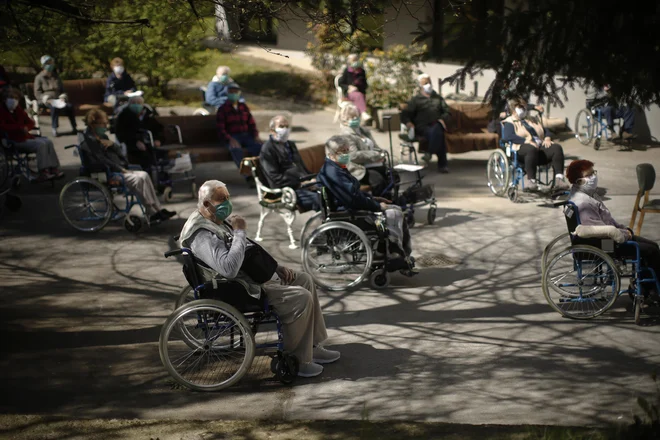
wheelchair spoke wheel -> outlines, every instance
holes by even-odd
[[[322,225],[323,221],[323,216],[322,212],[318,212],[308,219],[303,228],[301,232],[300,239],[300,243],[303,248],[306,240],[308,239],[310,234],[316,229]]]
[[[487,172],[488,186],[493,193],[494,194],[501,197],[505,195],[511,178],[511,170],[508,159],[502,150],[498,149],[491,154],[488,160],[487,167]]]
[[[173,379],[187,388],[198,391],[217,391],[235,384],[250,369],[255,353],[254,340],[245,317],[233,307],[223,302],[211,300],[198,300],[186,304],[173,312],[163,326],[160,337],[159,346],[161,361]]]
[[[10,167],[4,152],[2,146],[0,146],[0,191],[1,193],[7,183],[10,176]]]
[[[191,286],[187,285],[182,288],[178,295],[177,300],[174,308],[175,310],[182,306],[199,298],[195,298],[194,290]]]
[[[96,180],[84,178],[80,178],[66,184],[61,191],[59,201],[60,209],[66,221],[74,228],[83,232],[95,232],[100,230],[107,225],[111,218],[113,213],[112,197],[106,188]]]
[[[353,224],[345,222],[332,222],[325,224],[313,231],[303,247],[302,254],[302,261],[305,272],[309,273],[317,284],[326,290],[339,291],[352,287],[360,283],[368,276],[372,262],[373,254],[370,242],[365,233]]]
[[[614,262],[611,257],[601,250],[595,247],[579,245],[565,248],[554,256],[543,273],[542,284],[544,295],[551,307],[564,316],[574,319],[589,319],[600,315],[610,308],[617,299],[620,288],[620,278]]]
[[[558,251],[563,249],[571,245],[570,237],[570,233],[566,232],[556,237],[548,244],[544,250],[542,257],[541,266],[542,273],[544,272],[548,264],[551,259]]]
[[[574,130],[577,140],[584,145],[588,145],[594,136],[595,124],[593,116],[590,110],[586,109],[581,109],[578,113],[576,117]]]

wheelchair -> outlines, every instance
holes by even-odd
[[[201,106],[193,111],[193,115],[198,116],[206,116],[217,113],[218,108],[206,102],[206,96],[207,86],[202,86],[198,88],[201,93]]]
[[[27,153],[18,151],[15,147],[15,143],[7,138],[6,133],[0,133],[3,153],[7,167],[7,173],[1,176],[0,187],[9,181],[13,190],[18,190],[22,183],[22,177],[29,182],[35,182],[39,174],[37,167],[36,153]],[[54,186],[55,177],[47,180]]]
[[[309,220],[317,220],[321,225],[310,231],[303,230],[302,254],[301,258],[304,271],[312,277],[317,285],[328,291],[342,291],[356,286],[368,279],[374,289],[383,289],[389,285],[391,271],[410,269],[402,249],[394,249],[402,257],[392,258],[390,254],[390,247],[398,247],[388,240],[389,234],[384,214],[365,211],[338,211],[333,198],[326,187],[321,187],[321,208],[320,217],[313,217]],[[414,266],[414,260],[411,256],[410,261]]]
[[[524,191],[524,180],[525,172],[523,164],[518,160],[518,152],[513,149],[513,142],[500,139],[499,148],[490,155],[488,160],[486,173],[487,177],[487,184],[492,193],[500,198],[506,196],[514,203],[522,201],[520,196],[520,192]],[[537,180],[539,184],[550,188],[554,187],[555,179],[550,163],[545,165],[539,165],[537,169]],[[558,193],[551,193],[551,199],[561,195],[565,195],[569,192],[563,191]],[[536,110],[530,110],[530,112],[537,112],[542,122],[542,114]],[[503,128],[503,122],[500,122],[501,127]]]
[[[203,282],[202,268],[209,268],[193,255],[190,249],[182,248],[164,253],[166,258],[177,255],[183,257],[183,272],[188,284],[180,293],[173,312],[164,323],[159,338],[159,352],[162,363],[174,380],[185,387],[197,391],[217,391],[234,385],[249,371],[256,353],[259,351],[272,357],[270,368],[277,379],[285,384],[291,384],[297,376],[299,367],[298,358],[284,351],[281,323],[275,311],[269,305],[263,292],[260,300],[252,297],[241,282],[219,279]],[[255,336],[261,326],[275,324],[277,331],[277,340],[257,344]]]
[[[160,223],[160,221],[151,222],[136,194],[130,191],[126,186],[123,175],[109,170],[93,170],[88,167],[84,152],[79,145],[68,145],[65,149],[75,148],[75,155],[79,156],[82,164],[79,173],[79,177],[69,182],[62,188],[59,198],[59,207],[67,223],[75,229],[82,232],[96,232],[101,230],[111,221],[123,220],[125,229],[130,232],[137,233],[143,228]],[[140,216],[130,214],[132,209],[136,204],[143,215]],[[115,203],[118,196],[124,197],[119,206]],[[129,167],[134,170],[140,167]]]
[[[10,211],[15,212],[19,210],[22,205],[22,202],[20,198],[12,193],[12,186],[10,183],[10,165],[6,157],[4,149],[0,148],[0,217],[2,214],[5,207]]]
[[[596,151],[600,149],[601,143],[601,139],[604,137],[606,141],[610,141],[610,137],[606,121],[604,120],[602,104],[597,100],[586,100],[586,108],[579,111],[575,120],[575,136],[580,143],[584,145],[589,145],[593,139],[594,141],[593,147]],[[623,150],[631,150],[631,139],[625,141],[619,137]],[[622,126],[621,118],[614,120],[614,125]]]
[[[542,287],[545,298],[551,307],[563,316],[573,319],[591,319],[604,313],[613,306],[618,296],[628,293],[633,302],[635,324],[640,324],[642,307],[645,302],[650,300],[649,295],[642,290],[642,284],[654,284],[660,293],[660,281],[653,269],[644,265],[641,258],[639,245],[632,240],[619,244],[608,238],[582,238],[574,234],[580,220],[578,209],[574,203],[566,202],[563,207],[569,233],[556,237],[544,250],[542,265]],[[570,245],[556,252],[557,244],[570,238]],[[622,278],[630,278],[629,288],[621,288]],[[627,253],[621,246],[627,247]]]

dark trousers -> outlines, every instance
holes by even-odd
[[[648,267],[652,268],[656,272],[656,277],[660,277],[660,247],[656,242],[639,236],[634,236],[632,240],[639,244],[640,252],[642,258]],[[635,256],[635,250],[633,246],[628,246],[624,244],[619,247],[620,255],[624,256],[633,257]]]
[[[57,129],[59,126],[59,116],[64,115],[68,116],[71,124],[72,129],[76,129],[77,126],[74,113],[73,106],[68,102],[64,108],[56,108],[52,106],[48,105],[47,106],[50,110],[51,114],[51,118],[52,128]]]
[[[229,145],[226,145],[229,149],[231,155],[236,165],[239,169],[244,156],[243,148],[246,149],[251,156],[259,156],[261,148],[261,144],[257,142],[251,134],[247,133],[240,133],[231,135],[241,146],[242,148],[229,148]]]
[[[424,131],[424,135],[428,141],[428,153],[437,155],[438,159],[438,167],[443,168],[447,166],[447,152],[445,140],[445,134],[443,126],[439,123],[435,123],[434,125],[430,126]]]
[[[537,165],[551,164],[555,174],[563,174],[564,170],[564,153],[562,148],[559,144],[553,143],[549,148],[541,147],[537,148],[536,146],[529,144],[522,144],[518,152],[519,163],[524,164],[524,169],[529,179],[537,179]]]
[[[321,209],[319,200],[319,196],[317,192],[304,188],[296,190],[296,194],[298,203],[303,209],[308,210],[318,211]]]
[[[623,118],[623,125],[622,129],[624,132],[631,133],[634,125],[635,116],[633,110],[625,106],[616,108],[612,106],[604,106],[602,109],[602,113],[605,118],[607,122],[608,127],[613,127],[615,117],[616,118]]]

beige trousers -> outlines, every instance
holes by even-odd
[[[144,207],[148,215],[155,214],[161,210],[161,206],[158,197],[148,173],[144,171],[130,170],[123,174],[125,182],[128,189],[136,194]]]
[[[53,143],[50,139],[43,137],[35,137],[37,138],[25,140],[26,141],[15,144],[18,151],[28,153],[36,153],[37,167],[39,171],[50,168],[59,168],[60,164],[58,157],[55,151]]]
[[[324,320],[313,280],[307,273],[295,272],[296,277],[290,285],[284,285],[274,282],[268,282],[262,286],[270,305],[274,308],[281,320],[284,342],[284,349],[288,352],[295,355],[301,363],[307,363],[312,361],[313,346],[322,342],[328,338]]]

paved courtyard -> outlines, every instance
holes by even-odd
[[[0,409],[3,413],[42,414],[76,417],[206,419],[239,418],[426,420],[479,424],[525,424],[588,425],[630,420],[637,396],[652,392],[650,375],[660,363],[660,320],[647,316],[643,326],[634,326],[628,297],[620,297],[613,310],[597,320],[582,322],[563,319],[546,304],[541,289],[540,255],[548,242],[566,229],[561,211],[541,202],[514,204],[491,195],[485,184],[485,164],[489,151],[452,156],[449,176],[430,172],[426,181],[435,183],[439,215],[434,226],[421,225],[427,212],[420,210],[413,234],[414,254],[418,257],[442,254],[460,263],[452,266],[424,268],[413,280],[393,275],[391,288],[385,291],[361,290],[339,293],[320,292],[332,346],[343,353],[340,362],[328,366],[320,378],[299,380],[291,388],[260,378],[258,372],[234,388],[211,394],[196,393],[174,386],[159,359],[157,342],[162,323],[171,311],[178,291],[185,282],[178,263],[162,258],[196,204],[182,189],[171,206],[180,214],[170,222],[134,236],[113,223],[97,234],[84,235],[69,228],[58,211],[59,182],[55,187],[26,185],[22,189],[23,208],[17,213],[6,213],[0,221],[0,319],[3,335],[0,362]],[[615,146],[597,152],[568,138],[563,143],[568,154],[596,161],[601,186],[607,189],[607,204],[618,220],[628,223],[636,191],[635,164],[649,162],[660,168],[660,147],[620,153]],[[247,217],[250,236],[254,235],[259,212],[255,194],[246,188],[231,163],[199,165],[199,181],[217,177],[230,185],[235,211]],[[334,132],[329,112],[296,115],[294,137],[301,147],[316,144]],[[283,264],[300,269],[300,252],[286,247],[284,222],[272,215],[268,220],[264,244]],[[72,177],[78,160],[62,148],[74,138],[58,138],[58,152]],[[642,235],[660,241],[660,216],[648,215]],[[299,231],[308,215],[300,215],[294,228]],[[378,134],[377,141],[387,146],[385,134]],[[254,370],[267,368],[262,361]]]

